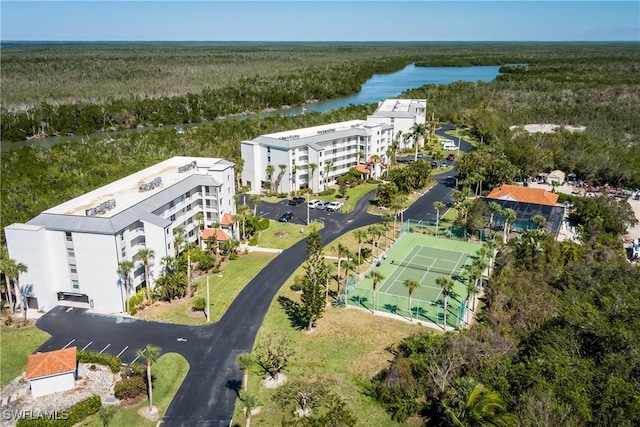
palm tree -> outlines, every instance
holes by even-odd
[[[15,313],[15,308],[13,302],[13,293],[11,283],[11,274],[13,270],[16,263],[15,260],[9,258],[7,253],[5,257],[5,251],[3,251],[2,257],[0,260],[0,269],[5,276],[7,296],[11,311]]]
[[[364,240],[365,240],[367,236],[367,232],[365,230],[360,229],[356,230],[355,230],[353,235],[356,240],[358,243],[358,272],[362,261],[361,257],[362,253],[362,244]]]
[[[440,211],[446,207],[446,205],[439,201],[437,201],[433,203],[433,208],[435,209],[436,213],[436,230],[435,235],[437,236],[438,235],[439,223],[440,215]]]
[[[234,217],[241,222],[242,238],[246,239],[245,227],[246,217],[246,213],[249,209],[250,208],[246,205],[239,205],[236,209],[236,214]]]
[[[246,419],[246,427],[250,427],[251,423],[252,412],[259,406],[259,402],[256,396],[252,394],[248,393],[243,393],[241,399],[244,404],[244,411]]]
[[[183,246],[186,242],[186,240],[184,236],[185,232],[184,227],[180,226],[173,228],[174,245],[175,257],[177,259]]]
[[[339,243],[337,247],[338,248],[334,248],[338,254],[337,271],[338,283],[340,282],[341,276],[341,262],[343,258],[349,259],[350,255],[350,251],[349,251],[348,247],[347,247],[341,243]]]
[[[413,292],[420,287],[420,283],[417,280],[413,279],[406,279],[403,283],[406,288],[407,288],[408,292],[408,306],[410,318],[411,323],[413,321],[412,317],[411,306],[411,300]]]
[[[270,164],[266,166],[265,171],[268,179],[270,183],[270,192],[273,192],[273,174],[275,170],[275,167],[272,165]]]
[[[349,272],[355,272],[356,268],[355,263],[349,260],[345,260],[343,264],[344,269],[345,273],[345,285],[343,289],[346,289],[347,281],[348,283]],[[339,284],[338,290],[338,294],[340,294],[340,286]]]
[[[382,224],[384,228],[385,246],[385,250],[388,246],[387,241],[388,233],[389,229],[389,225],[394,219],[393,215],[389,212],[385,212],[382,216],[382,220],[383,222]]]
[[[451,422],[451,425],[462,427],[469,426],[513,426],[517,425],[517,418],[512,414],[507,411],[506,405],[501,395],[497,392],[491,390],[482,384],[472,381],[468,386],[464,387],[458,386],[458,389],[464,389],[459,392],[461,404],[458,408],[450,408],[443,399],[444,412]]]
[[[155,253],[153,249],[147,248],[142,248],[136,253],[136,257],[143,263],[145,272],[145,280],[146,296],[147,300],[151,301],[150,291],[151,283],[150,285],[149,265],[150,261],[155,258]]]
[[[117,273],[122,277],[125,289],[125,296],[126,294],[125,303],[125,310],[127,313],[129,312],[128,301],[130,294],[131,285],[131,281],[130,274],[135,266],[133,261],[127,260],[122,260],[118,265]]]
[[[494,217],[495,215],[499,215],[501,211],[501,207],[498,203],[494,202],[489,202],[487,206],[490,212],[489,230],[493,227]]]
[[[297,191],[299,190],[297,186],[297,172],[298,168],[296,165],[292,165],[291,169],[291,173],[292,189],[293,191]]]
[[[507,208],[503,210],[502,214],[504,218],[503,239],[503,243],[507,243],[508,239],[509,229],[509,224],[514,221],[517,217],[516,213],[513,209]]]
[[[254,356],[250,353],[242,353],[238,355],[236,360],[243,370],[243,378],[242,383],[244,389],[246,393],[248,380],[249,370],[255,362]]]
[[[22,263],[16,262],[12,260],[13,262],[11,267],[10,274],[15,280],[15,286],[16,308],[22,307],[23,311],[24,318],[26,319],[27,309],[26,304],[23,298],[22,292],[19,279],[20,278],[20,274],[28,272],[28,267]]]
[[[446,332],[447,322],[447,309],[448,297],[452,290],[455,284],[451,278],[446,276],[441,276],[436,279],[436,284],[441,287],[444,299],[444,323],[443,328]]]
[[[417,161],[418,157],[417,157],[419,149],[419,141],[421,137],[424,138],[426,130],[425,124],[416,122],[410,129],[410,135],[414,142],[415,150],[415,156],[414,160]]]
[[[367,277],[371,279],[372,281],[372,292],[373,312],[375,315],[376,305],[376,290],[378,283],[380,283],[385,277],[383,274],[376,270],[373,270]]]
[[[540,215],[535,215],[531,218],[531,222],[532,222],[535,224],[537,229],[541,229],[544,225],[546,223],[546,219],[544,216]]]
[[[155,363],[160,355],[161,351],[159,347],[148,344],[147,345],[144,350],[138,350],[136,353],[138,357],[143,357],[146,361],[146,368],[148,391],[149,407],[149,411],[153,411],[153,404],[152,406],[153,398],[152,371],[151,369],[153,364]]]
[[[253,216],[257,216],[257,206],[261,199],[260,195],[255,194],[250,196],[249,200],[253,205]]]
[[[308,166],[310,173],[308,185],[312,192],[313,194],[313,178],[316,170],[318,166],[316,163],[310,163]]]
[[[204,214],[201,212],[199,212],[194,215],[194,221],[196,225],[197,239],[197,243],[199,248],[202,248],[201,243],[201,228],[203,227],[204,223]]]
[[[278,180],[280,184],[280,193],[282,193],[283,192],[282,187],[283,179],[282,179],[284,174],[285,174],[287,167],[287,165],[283,164],[278,165],[280,172]]]
[[[325,190],[327,186],[329,181],[329,175],[332,170],[333,166],[333,161],[329,160],[328,159],[325,163]]]

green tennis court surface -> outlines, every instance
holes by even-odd
[[[375,298],[375,309],[373,305],[372,279],[364,277],[347,296],[347,304],[390,313],[409,318],[409,294],[404,282],[409,279],[416,280],[421,286],[412,292],[411,300],[411,317],[418,320],[443,325],[444,321],[444,299],[441,288],[436,283],[436,279],[443,276],[450,277],[455,283],[453,290],[449,295],[447,303],[447,327],[458,327],[463,318],[467,296],[467,280],[464,274],[464,266],[471,263],[482,244],[439,238],[418,233],[407,232],[403,234],[379,262],[368,271],[376,270],[385,277],[378,283]]]

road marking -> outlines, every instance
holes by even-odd
[[[89,343],[82,348],[82,352],[83,351],[90,346],[93,342],[94,341],[90,341]]]
[[[102,353],[112,344],[108,344],[99,352]]]
[[[76,339],[73,339],[62,348],[64,349],[68,347],[68,346],[72,344],[75,340]]]
[[[72,306],[71,308],[70,306],[68,309],[67,307],[66,313],[67,313],[73,310]]]
[[[183,338],[180,337],[180,338],[175,339],[180,342],[185,342],[188,340]]]
[[[137,355],[135,359],[130,363],[133,364],[141,357],[142,354],[143,356],[144,352],[145,354],[146,348],[142,350],[140,355]]]
[[[128,346],[124,346],[126,347],[116,356],[119,357],[128,349]]]

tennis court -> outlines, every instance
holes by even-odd
[[[371,267],[369,271],[379,271],[385,277],[378,282],[375,297],[375,310],[387,312],[409,318],[409,294],[405,282],[410,279],[417,281],[421,285],[411,294],[411,317],[418,320],[444,325],[444,298],[441,287],[435,281],[441,277],[450,277],[454,283],[453,291],[449,295],[447,303],[447,327],[458,327],[463,318],[467,296],[467,280],[464,276],[464,266],[471,263],[476,256],[475,253],[483,246],[479,244],[430,236],[420,233],[407,232],[403,234],[378,263]],[[372,279],[364,277],[349,294],[347,300],[349,304],[374,310],[373,303]]]

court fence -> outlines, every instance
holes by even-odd
[[[487,240],[488,236],[485,229],[473,229],[462,226],[454,225],[440,221],[439,223],[419,220],[409,219],[402,224],[401,233],[419,233],[452,239],[468,241],[470,240],[483,241]]]

